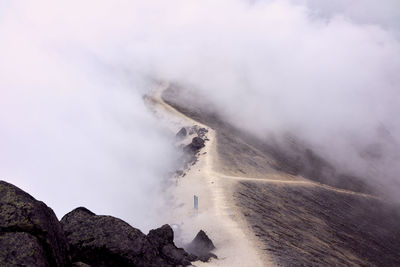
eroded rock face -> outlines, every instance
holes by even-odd
[[[60,224],[54,212],[42,202],[35,199],[25,192],[13,185],[0,180],[0,263],[4,266],[69,266],[68,245]]]
[[[169,225],[165,225],[158,229],[150,231],[148,236],[121,220],[110,216],[104,216],[96,215],[85,208],[80,207],[74,210],[63,217],[61,221],[66,236],[70,245],[71,254],[73,261],[80,261],[95,266],[163,266],[190,265],[190,261],[194,259],[182,249],[177,249],[173,242],[173,232]]]

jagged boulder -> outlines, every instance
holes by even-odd
[[[15,186],[4,181],[0,181],[0,262],[2,266],[69,266],[68,245],[60,224],[52,209],[47,206],[42,202],[35,199],[27,193]]]
[[[191,144],[190,144],[195,150],[199,150],[205,146],[205,142],[202,138],[198,137],[194,137],[192,140]]]
[[[168,225],[166,224],[159,228],[155,229],[149,231],[148,237],[151,242],[156,246],[158,247],[162,247],[171,243],[173,243],[174,234],[172,228]]]
[[[187,253],[184,249],[176,247],[173,241],[174,237],[174,233],[171,227],[166,224],[159,228],[150,231],[148,235],[149,240],[158,250],[163,258],[175,265],[190,265],[192,260],[193,261],[197,260],[197,257],[193,255]]]
[[[110,216],[103,216],[95,214],[85,208],[80,207],[74,210],[63,217],[61,221],[66,236],[70,245],[71,254],[73,261],[78,261],[95,266],[164,266],[189,265],[191,259],[184,250],[177,249],[173,243],[173,232],[171,240],[171,229],[167,224],[160,229],[152,230],[148,237],[140,231],[121,220]]]
[[[187,245],[186,250],[190,253],[194,254],[195,255],[202,261],[208,261],[211,257],[216,258],[218,257],[210,251],[216,248],[215,247],[212,241],[203,230],[200,230],[199,232],[193,240],[192,242]]]
[[[67,214],[62,218],[61,223],[70,246],[70,252],[73,261],[86,263],[95,266],[156,266],[151,262],[161,262],[156,251],[141,231],[132,227],[122,220],[109,216],[100,216],[95,214],[83,207],[79,207]]]
[[[184,147],[184,151],[193,154],[197,153],[199,150],[205,146],[205,142],[202,138],[198,137],[194,137],[191,143]]]

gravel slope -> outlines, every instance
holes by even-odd
[[[233,198],[237,207],[231,209],[240,213],[234,215],[239,220],[243,217],[251,227],[253,237],[257,240],[258,248],[263,250],[266,255],[271,256],[278,265],[287,266],[332,266],[400,266],[400,214],[400,207],[382,200],[382,196],[377,197],[377,190],[369,184],[364,183],[362,179],[338,172],[330,164],[303,145],[291,140],[292,150],[280,148],[273,142],[266,144],[220,120],[216,114],[205,109],[203,103],[190,100],[197,97],[184,95],[177,87],[170,87],[163,93],[163,100],[177,110],[194,120],[206,124],[214,129],[216,137],[216,163],[213,167],[214,175],[231,189],[224,189],[228,199]]]

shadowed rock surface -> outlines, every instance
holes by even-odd
[[[150,231],[148,236],[121,220],[110,216],[100,216],[82,207],[76,209],[65,215],[60,224],[53,211],[42,202],[38,201],[28,194],[15,186],[0,180],[0,266],[37,266],[41,267],[66,266],[86,267],[91,266],[101,267],[106,266],[185,266],[189,265],[198,258],[186,252],[181,248],[177,248],[173,242],[174,236],[173,230],[169,225],[165,225],[160,228]]]
[[[38,239],[34,236],[24,232],[0,232],[0,266],[30,266],[45,267],[50,266],[45,252]]]
[[[63,217],[61,221],[66,236],[70,245],[71,254],[73,261],[80,261],[95,266],[164,266],[189,265],[191,260],[196,259],[188,254],[182,249],[177,249],[173,242],[173,231],[168,225],[164,225],[161,229],[152,230],[148,237],[139,230],[134,228],[122,220],[109,216],[96,215],[85,208],[80,207],[72,211]]]
[[[190,244],[188,244],[186,248],[188,252],[189,252],[197,256],[198,256],[201,261],[208,261],[211,257],[216,258],[218,257],[210,251],[216,248],[215,247],[212,241],[203,230],[200,230],[199,232]]]
[[[162,255],[168,259],[168,261],[176,265],[190,265],[192,261],[198,260],[196,256],[188,254],[185,250],[181,248],[177,248],[174,244],[173,240],[174,238],[174,233],[172,229],[169,225],[165,225],[157,229],[151,230],[147,236],[150,241],[158,250]]]
[[[35,199],[25,192],[11,184],[0,180],[0,266],[69,266],[68,245],[60,224],[54,212],[42,202]]]

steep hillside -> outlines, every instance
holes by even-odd
[[[186,94],[188,90],[181,90],[176,86],[170,86],[163,94],[164,101],[185,115],[212,128],[216,135],[217,162],[213,166],[217,178],[234,184],[229,200],[234,200],[242,215],[250,226],[266,254],[271,255],[278,265],[315,265],[319,266],[336,265],[381,266],[396,266],[400,264],[400,252],[399,247],[400,229],[397,223],[400,218],[399,207],[384,200],[375,188],[358,177],[347,175],[337,170],[328,162],[291,136],[287,136],[287,145],[279,144],[272,139],[266,142],[237,129],[220,119],[216,112],[210,112],[211,108],[204,108],[204,103],[192,100],[197,98]]]

